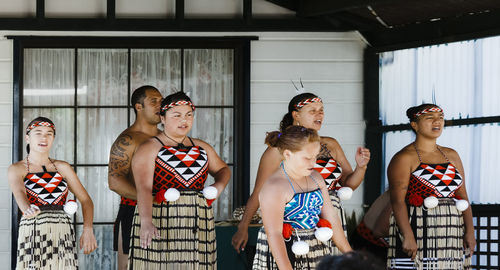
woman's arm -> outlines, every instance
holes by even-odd
[[[290,196],[289,192],[284,192],[284,185],[277,179],[270,178],[262,189],[259,195],[259,200],[261,207],[262,217],[269,247],[276,262],[279,269],[282,270],[291,270],[292,268],[291,262],[289,261],[282,233],[283,227],[283,218],[286,201],[286,195]]]
[[[253,191],[246,204],[245,210],[237,230],[232,239],[232,244],[238,253],[246,246],[248,239],[248,227],[252,218],[259,208],[259,199],[258,197],[262,187],[265,182],[279,167],[281,160],[281,156],[279,152],[276,148],[268,147],[262,155],[260,161],[256,179]]]
[[[327,188],[324,181],[319,181],[323,178],[317,172],[313,172],[311,176],[315,179],[317,183],[320,188],[323,198],[324,202],[321,212],[321,217],[329,221],[332,226],[333,233],[332,240],[340,251],[344,253],[352,251],[352,249],[345,236],[340,218],[336,210],[334,209],[329,196]]]
[[[408,209],[405,201],[405,197],[408,187],[411,170],[411,159],[403,154],[399,153],[394,156],[389,165],[388,168],[389,189],[391,200],[392,209],[398,226],[403,236],[403,251],[407,253],[413,260],[416,256],[417,246],[415,238],[409,222]]]
[[[17,204],[19,208],[27,219],[35,216],[41,211],[35,208],[31,208],[29,201],[27,197],[26,190],[23,180],[25,173],[26,175],[26,170],[22,164],[23,160],[14,164],[10,165],[7,172],[8,182]]]
[[[69,163],[62,161],[55,161],[58,170],[61,174],[66,180],[68,184],[69,189],[76,197],[82,206],[83,222],[83,231],[80,240],[80,249],[84,249],[84,254],[89,254],[97,248],[97,243],[93,231],[93,218],[94,206],[92,200],[86,190],[81,183],[78,177],[73,169]]]
[[[198,145],[200,145],[207,152],[208,160],[208,171],[214,178],[215,183],[213,185],[217,190],[217,198],[220,196],[230,180],[231,171],[225,162],[221,159],[212,146],[203,141],[198,139],[194,139]]]
[[[340,180],[340,184],[351,188],[354,190],[360,185],[364,178],[369,160],[370,160],[370,151],[366,148],[362,147],[358,147],[355,156],[356,163],[356,167],[353,171],[349,162],[346,157],[344,152],[339,143],[334,139],[329,137],[325,137],[328,147],[331,153],[334,153],[334,157],[341,167],[344,175]]]
[[[152,206],[153,202],[152,191],[154,173],[155,159],[160,147],[158,143],[151,139],[139,146],[132,159],[132,170],[137,192],[138,205],[137,205],[141,223],[140,234],[140,243],[142,248],[147,248],[151,243],[153,237],[159,237],[159,232],[153,224],[152,221]]]
[[[474,234],[473,218],[471,207],[469,206],[462,214],[464,222],[465,229],[464,240],[464,246],[469,249],[472,255],[475,249],[476,244],[476,240]],[[470,205],[465,183],[465,174],[462,162],[457,152],[452,149],[448,149],[451,150],[447,154],[450,158],[452,163],[457,166],[457,168],[461,174],[463,181],[462,186],[454,193],[459,196],[463,199],[468,201]]]

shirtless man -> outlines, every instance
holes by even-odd
[[[110,151],[108,180],[109,188],[121,196],[121,200],[118,214],[114,228],[114,249],[118,251],[118,270],[127,269],[127,264],[129,249],[130,234],[137,196],[134,181],[131,170],[131,163],[132,157],[139,145],[156,135],[161,131],[156,127],[160,122],[160,108],[162,97],[158,89],[152,86],[146,85],[138,88],[132,94],[131,101],[136,115],[136,119],[134,123],[120,134],[113,144]]]

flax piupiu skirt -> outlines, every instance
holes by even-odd
[[[34,217],[27,219],[23,217],[20,222],[19,231],[17,257],[17,265],[16,269],[48,269],[55,270],[78,269],[77,249],[73,224],[69,216],[62,210],[45,210],[42,209],[41,213]]]
[[[190,190],[181,191],[179,199],[173,202],[153,203],[152,221],[154,225],[158,230],[160,234],[160,238],[153,238],[150,246],[145,249],[141,248],[140,243],[140,217],[138,212],[139,206],[135,209],[130,242],[130,248],[128,269],[146,269],[151,270],[170,269],[174,270],[181,269],[216,269],[216,251],[215,226],[213,212],[212,208],[208,206],[206,200],[200,191]]]
[[[417,254],[414,261],[409,258],[407,254],[402,251],[402,243],[401,234],[396,222],[394,215],[391,216],[390,225],[389,247],[387,265],[387,269],[447,270],[470,269],[470,256],[464,249],[463,243],[464,231],[464,224],[462,214],[456,207],[454,199],[450,198],[438,198],[439,202],[438,206],[431,209],[427,209],[422,206],[417,207],[409,205],[408,208],[409,221],[417,244]]]
[[[345,212],[341,203],[341,201],[337,194],[337,190],[329,190],[329,196],[333,206],[337,213],[341,222],[342,227],[345,235],[347,239],[347,226]],[[332,242],[332,245],[334,245],[333,250],[333,254],[331,255],[341,255],[342,253]]]
[[[295,229],[291,238],[289,241],[285,241],[288,257],[292,265],[293,269],[308,270],[312,270],[316,269],[316,265],[325,255],[333,255],[334,247],[332,240],[324,243],[316,239],[315,234],[314,236],[315,229]],[[264,270],[279,269],[272,255],[272,253],[267,241],[267,237],[263,226],[258,233],[256,252],[253,263],[253,270]],[[291,248],[293,241],[297,241],[299,235],[300,240],[307,242],[309,246],[309,252],[304,255],[296,255],[292,252]]]

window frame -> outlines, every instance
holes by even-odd
[[[128,92],[127,105],[106,106],[98,105],[78,105],[76,101],[77,81],[77,68],[78,49],[128,49],[128,73],[130,73],[130,53],[132,49],[181,49],[181,89],[184,89],[184,60],[183,53],[185,49],[233,49],[233,57],[234,76],[233,85],[233,106],[222,105],[218,106],[196,106],[200,108],[233,108],[233,130],[234,134],[233,157],[233,188],[232,192],[233,208],[246,202],[250,192],[250,74],[250,42],[258,38],[254,36],[210,37],[91,37],[87,36],[69,37],[39,36],[7,36],[14,42],[13,59],[13,128],[12,161],[23,159],[23,109],[28,108],[73,108],[75,112],[80,108],[127,108],[127,122],[130,123],[131,110],[133,106],[129,105],[131,92],[130,77],[127,83]],[[74,79],[75,101],[73,105],[57,106],[23,106],[24,49],[42,48],[53,49],[58,48],[75,49],[75,75]],[[12,195],[11,246],[11,266],[15,269],[18,232],[18,227],[21,216],[15,200]],[[77,139],[75,135],[74,156],[76,164],[72,164],[73,168],[95,166],[107,166],[107,164],[78,164],[77,159]],[[108,225],[110,222],[94,222],[94,224]],[[77,131],[77,121],[74,122],[75,134]]]

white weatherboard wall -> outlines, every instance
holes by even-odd
[[[364,144],[365,125],[362,115],[363,107],[362,88],[362,68],[364,44],[358,34],[352,32],[338,33],[296,33],[256,32],[222,33],[223,36],[240,36],[245,35],[258,36],[259,40],[251,42],[251,173],[250,177],[252,190],[261,154],[266,148],[264,144],[265,132],[277,129],[282,117],[286,112],[289,100],[296,94],[290,80],[302,79],[306,90],[317,94],[323,99],[325,106],[325,121],[319,134],[336,138],[340,143],[353,167],[355,166],[354,154],[357,147]],[[0,115],[5,116],[0,119],[0,177],[0,215],[0,269],[10,269],[11,219],[11,194],[6,177],[7,166],[11,163],[12,135],[12,104],[13,100],[12,87],[12,40],[2,39],[5,35],[94,36],[221,36],[221,33],[154,33],[122,32],[118,33],[102,32],[42,32],[6,31],[0,33]],[[349,214],[354,209],[360,210],[362,203],[363,185],[355,191],[352,199],[344,203]]]
[[[263,142],[267,131],[277,130],[282,117],[287,111],[288,103],[296,93],[295,89],[290,80],[294,80],[297,84],[301,77],[307,92],[312,92],[320,96],[323,100],[325,108],[325,119],[320,134],[336,138],[339,142],[352,166],[355,167],[354,155],[357,147],[364,144],[365,124],[363,120],[362,73],[364,43],[356,33],[350,32],[343,33],[259,33],[259,40],[252,42],[251,49],[251,172],[252,190],[261,154],[267,149]],[[363,189],[361,185],[355,192],[351,200],[344,202],[348,214],[354,209],[361,209]]]
[[[0,237],[0,269],[10,269],[11,229],[11,193],[8,184],[7,177],[7,169],[11,162],[12,136],[12,106],[13,98],[12,91],[13,87],[12,80],[13,60],[12,40],[0,39],[0,116],[0,150]]]

